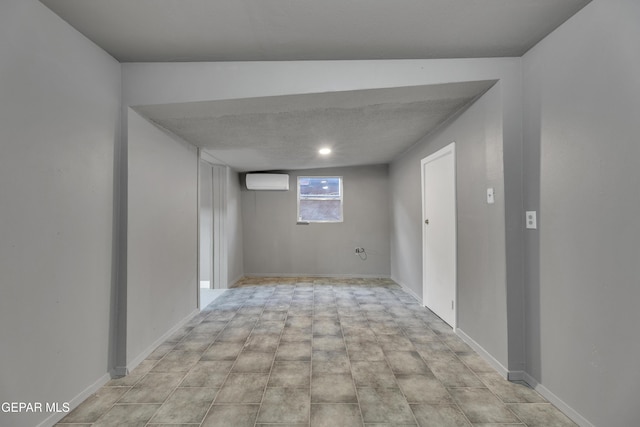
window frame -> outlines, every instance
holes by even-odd
[[[306,175],[302,176],[297,176],[297,221],[301,223],[329,223],[327,224],[336,223],[344,223],[344,201],[343,180],[343,176],[313,176]],[[340,220],[320,220],[302,219],[300,215],[301,189],[300,181],[304,179],[312,179],[316,180],[329,179],[338,179],[339,183],[339,198],[331,199],[327,200],[340,200],[340,210],[339,212],[340,216]]]

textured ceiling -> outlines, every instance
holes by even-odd
[[[403,59],[521,56],[536,43],[587,4],[588,0],[189,0],[40,0],[47,6],[121,62]],[[191,143],[204,148],[215,157],[241,171],[307,168],[387,163],[485,91],[495,82],[470,82],[443,85],[344,92],[136,107],[141,114]],[[334,148],[333,156],[320,159],[316,150],[325,145]]]
[[[255,0],[40,0],[47,6],[121,62],[307,60],[402,59],[520,56],[536,43],[587,4],[588,0]]]
[[[496,81],[482,81],[436,85],[324,93],[147,106],[136,106],[135,110],[155,123],[195,145],[206,149],[209,154],[240,171],[285,170],[387,163],[487,90]],[[332,148],[334,153],[327,157],[318,155],[318,149],[325,146]]]

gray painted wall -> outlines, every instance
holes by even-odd
[[[389,265],[389,202],[388,169],[386,165],[346,168],[331,168],[288,172],[290,176],[290,191],[258,191],[242,190],[242,208],[244,243],[244,272],[249,275],[345,275],[386,277],[390,276]],[[344,223],[297,225],[297,178],[301,176],[343,176],[343,197]],[[364,262],[355,253],[355,247],[364,247],[369,256]]]
[[[630,397],[639,378],[633,362],[640,356],[637,340],[627,340],[622,347],[618,336],[633,337],[639,320],[633,305],[638,299],[638,245],[636,171],[638,123],[638,2],[631,0],[593,2],[524,57],[524,86],[520,86],[520,59],[492,59],[259,63],[124,64],[123,106],[131,105],[442,83],[473,80],[500,79],[505,191],[505,233],[509,366],[518,366],[522,325],[522,270],[526,273],[527,372],[597,425],[627,425],[639,415]],[[15,327],[2,329],[2,342],[12,342],[0,354],[2,363],[15,369],[2,371],[2,398],[10,387],[11,398],[31,399],[35,390],[48,399],[79,395],[111,367],[110,327],[113,318],[111,260],[113,145],[117,137],[118,120],[114,106],[120,94],[118,64],[34,0],[7,0],[0,5],[1,137],[4,154],[1,159],[2,223],[0,320]],[[395,193],[394,181],[410,180],[416,169],[401,170],[392,165],[390,200],[399,202],[389,234],[400,233],[392,242],[390,274],[407,275],[406,283],[418,291],[410,260],[420,236],[397,224],[410,219],[414,201]],[[524,265],[521,258],[522,223],[520,191],[524,187],[526,209],[539,209],[540,232],[526,232]],[[493,339],[465,328],[469,318],[459,326],[504,363],[504,338]],[[521,121],[520,92],[525,87],[525,184],[519,176]],[[60,351],[43,364],[26,364],[24,354],[35,356],[42,343]],[[449,127],[461,133],[475,120],[466,117],[476,104]],[[241,245],[232,250],[234,271],[242,274]],[[69,353],[79,338],[86,340],[88,354]],[[13,425],[38,423],[36,416],[6,421]],[[46,314],[46,322],[31,318],[34,311]],[[448,143],[447,127],[435,138]],[[25,307],[30,307],[30,318],[21,323]],[[235,226],[237,244],[243,227]],[[592,316],[604,307],[606,315]],[[494,333],[503,336],[503,324]],[[51,381],[42,383],[44,372]],[[35,270],[32,259],[40,260]]]
[[[520,79],[520,58],[478,58],[470,59],[336,61],[217,62],[167,63],[123,63],[123,102],[128,106],[201,101],[348,90],[397,87],[501,79],[510,88],[521,90]],[[518,94],[510,91],[504,95],[509,108],[505,114],[516,121],[505,123],[506,131],[511,137],[518,138],[521,133],[520,119],[516,117],[520,111]]]
[[[506,262],[507,286],[505,298],[509,300],[506,308],[509,321],[507,335],[494,340],[508,343],[508,360],[504,362],[504,350],[497,357],[511,369],[522,369],[524,358],[524,340],[522,238],[522,109],[522,71],[520,58],[490,58],[483,59],[406,60],[388,61],[311,61],[277,62],[197,63],[135,63],[123,64],[123,105],[146,105],[179,102],[189,102],[304,93],[378,88],[486,80],[500,80],[500,90],[503,150],[505,160],[509,162],[504,168],[506,187],[505,211],[509,213],[505,219]],[[391,249],[392,259],[410,258],[416,255]],[[420,238],[420,234],[402,237],[409,241]],[[249,269],[250,261],[245,259],[246,273],[256,272]],[[244,228],[244,241],[249,242],[248,231]],[[493,333],[502,334],[504,327]],[[252,250],[245,248],[245,254]],[[411,242],[412,247],[420,247]]]
[[[200,175],[199,184],[199,277],[200,281],[208,281],[211,288],[213,259],[213,243],[212,239],[213,227],[213,199],[212,176],[212,166],[207,161],[199,160],[199,173]]]
[[[638,426],[640,412],[638,404],[640,345],[638,337],[640,289],[640,194],[638,190],[640,149],[640,49],[640,3],[636,0],[593,1],[523,57],[525,88],[526,208],[539,210],[539,231],[527,231],[527,312],[527,370],[533,378],[597,426]]]
[[[5,0],[0,3],[0,367],[0,402],[71,402],[76,404],[109,378],[107,373],[113,365],[112,323],[115,319],[114,282],[112,267],[114,149],[117,138],[120,96],[120,65],[38,2],[33,0]],[[0,414],[0,426],[32,426],[42,423],[51,424],[62,415],[44,413]]]
[[[133,367],[157,345],[160,338],[193,313],[197,306],[197,173],[198,157],[196,148],[161,130],[130,109],[128,119],[128,211],[127,326],[127,367]]]
[[[415,293],[418,297],[422,298],[422,225],[421,160],[452,142],[456,142],[456,161],[458,256],[458,327],[479,344],[506,368],[508,364],[507,353],[507,334],[505,220],[501,87],[499,82],[454,120],[443,126],[435,133],[426,137],[405,154],[391,163],[390,168],[392,241],[391,270],[392,278]],[[491,187],[495,189],[495,205],[486,204],[486,189]]]
[[[228,271],[228,281],[227,286],[230,287],[236,282],[244,276],[243,247],[242,212],[241,201],[241,186],[239,173],[227,167],[227,183],[228,187],[227,196],[227,210],[226,235],[228,247],[227,255]]]

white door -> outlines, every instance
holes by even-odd
[[[455,162],[455,142],[451,144],[422,160],[423,226],[423,304],[455,329],[456,325],[456,205]]]

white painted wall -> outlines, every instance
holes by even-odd
[[[421,297],[422,293],[422,226],[421,159],[456,141],[457,229],[458,328],[477,342],[506,369],[508,365],[505,220],[501,88],[499,82],[459,116],[424,139],[390,165],[392,248],[393,253],[403,255],[392,258],[393,278]],[[494,188],[496,196],[493,206],[486,203],[486,188]]]
[[[114,278],[112,274],[114,147],[119,134],[120,68],[118,63],[35,0],[3,0],[0,6],[0,402],[71,402],[75,405],[108,379],[108,372],[113,362]],[[33,426],[42,423],[51,424],[63,415],[37,413],[13,415],[0,412],[0,426]]]
[[[533,379],[579,413],[584,425],[619,427],[637,425],[640,421],[640,409],[638,405],[640,345],[638,337],[640,289],[637,282],[640,275],[640,194],[638,190],[640,149],[640,48],[640,3],[636,0],[595,0],[525,55],[523,59],[525,98],[525,144],[527,159],[526,209],[539,210],[539,231],[527,231],[527,370]]]
[[[242,203],[245,273],[249,275],[317,275],[389,277],[389,194],[387,165],[360,167],[316,169],[289,172],[289,191],[253,191],[242,188]],[[309,225],[297,225],[297,176],[343,176],[343,207],[344,221],[340,223],[313,223]],[[364,262],[355,253],[355,247],[364,247],[368,255]]]
[[[128,213],[127,310],[126,339],[127,367],[133,367],[158,345],[160,339],[194,312],[197,306],[197,173],[198,157],[196,148],[161,130],[130,109],[128,119]]]

